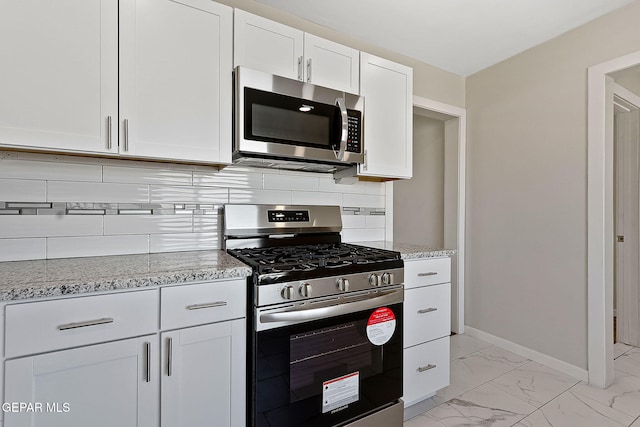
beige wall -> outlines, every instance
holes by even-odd
[[[587,208],[587,122],[587,68],[640,49],[640,2],[637,2],[469,77],[466,83],[466,97],[468,117],[468,138],[466,309],[466,324],[582,368],[587,368]]]
[[[394,196],[394,203],[393,210],[394,214],[393,237],[395,241],[429,246],[435,248],[443,248],[444,236],[444,121],[413,114],[413,178],[409,180],[401,180],[394,182],[393,188]]]
[[[305,20],[267,6],[255,2],[251,0],[216,0],[220,3],[242,9],[247,11],[330,40],[412,67],[414,72],[414,94],[420,96],[457,106],[463,107],[465,102],[465,82],[464,77],[454,74],[405,56],[378,47]]]

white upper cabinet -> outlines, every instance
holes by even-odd
[[[365,53],[361,52],[360,94],[365,97],[364,141],[365,161],[358,168],[358,176],[386,178],[412,178],[412,157],[413,131],[412,127],[413,85],[413,70],[409,67]]]
[[[302,80],[303,76],[302,60],[303,56],[303,32],[301,31],[239,9],[234,9],[234,67],[239,65],[292,79]]]
[[[352,93],[358,94],[360,90],[359,85],[359,59],[360,53],[359,51],[337,43],[315,36],[311,34],[305,33],[304,38],[305,68],[305,81],[322,86],[328,87]]]
[[[3,0],[0,4],[0,54],[4,59],[0,72],[0,145],[84,153],[89,152],[129,156],[223,164],[231,163],[232,115],[232,85],[233,9],[207,0],[151,1],[119,0]]]
[[[232,26],[233,12],[231,8],[211,1],[193,0],[170,1],[166,0],[142,1],[121,1],[120,8],[120,154],[133,156],[224,163],[231,163],[232,89]]]
[[[277,75],[352,93],[359,93],[359,51],[337,43],[306,33],[302,31],[235,8],[234,37],[234,67],[239,65]]]
[[[63,0],[53,2],[49,0],[1,0],[0,5],[0,55],[3,59],[0,68],[0,145],[7,146],[103,153],[117,153],[117,136],[112,133],[110,145],[108,123],[116,126],[118,110],[118,33],[118,0]]]

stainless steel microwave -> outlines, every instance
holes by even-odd
[[[242,67],[235,67],[235,112],[234,163],[315,171],[331,172],[344,169],[364,161],[363,123],[364,117],[364,97]]]

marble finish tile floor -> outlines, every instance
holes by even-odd
[[[621,344],[614,345],[615,377],[613,385],[604,390],[593,387],[572,377],[503,349],[466,335],[453,335],[451,339],[451,385],[419,405],[426,411],[403,423],[405,427],[469,427],[473,426],[492,427],[512,426],[521,427],[617,427],[623,426],[640,427],[640,349]]]

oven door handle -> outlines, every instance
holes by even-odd
[[[404,293],[403,289],[398,289],[381,296],[325,307],[282,312],[276,313],[266,313],[259,315],[260,323],[286,322],[291,324],[352,313],[360,311],[379,307],[388,304],[399,303],[403,302],[404,297]]]

